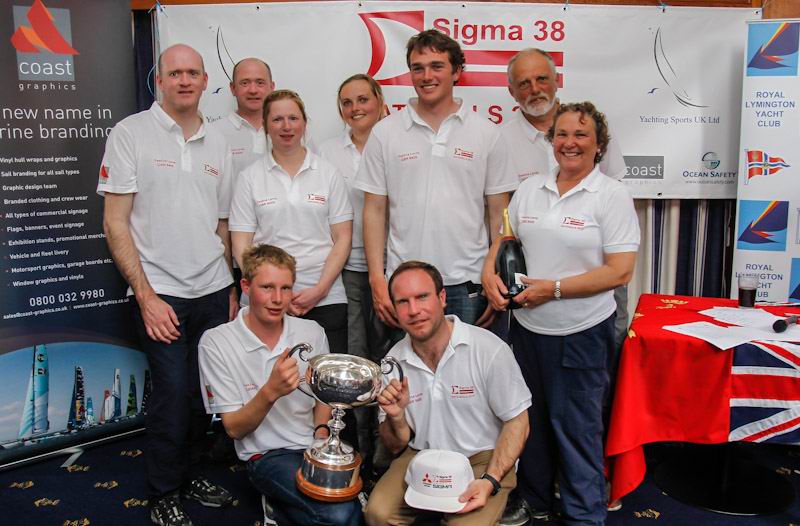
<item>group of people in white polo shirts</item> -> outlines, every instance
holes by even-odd
[[[256,58],[243,59],[234,68],[231,85],[238,111],[208,126],[197,111],[207,79],[199,53],[184,45],[170,46],[159,58],[157,81],[163,97],[148,110],[121,121],[109,136],[97,190],[107,198],[104,223],[112,255],[130,286],[137,328],[153,374],[153,400],[147,418],[151,521],[162,526],[192,524],[179,499],[188,497],[219,508],[233,501],[229,492],[199,475],[199,437],[204,426],[200,411],[219,414],[254,485],[270,500],[265,519],[282,524],[410,524],[418,512],[403,502],[408,467],[419,450],[442,449],[468,456],[475,478],[458,498],[464,508],[443,518],[452,525],[514,524],[505,505],[516,482],[514,466],[533,430],[528,421],[532,394],[508,344],[481,326],[498,329],[496,308],[482,292],[495,278],[484,266],[491,241],[500,231],[502,213],[524,177],[558,169],[539,132],[520,113],[502,130],[480,117],[452,93],[466,63],[458,43],[434,29],[411,37],[406,56],[416,94],[404,109],[388,116],[379,84],[362,73],[346,79],[338,91],[339,112],[347,126],[343,133],[314,148],[308,138],[303,100],[292,90],[276,90],[268,64]],[[304,341],[317,353],[348,352],[378,361],[387,351],[404,365],[405,381],[392,380],[381,395],[379,425],[370,411],[357,412],[357,445],[369,470],[387,470],[371,493],[364,514],[358,501],[334,504],[314,501],[297,490],[293,481],[305,448],[325,432],[330,409],[296,391],[307,364],[288,356],[285,350]],[[533,90],[548,101],[547,113],[552,119],[556,78],[552,60],[539,50],[524,50],[517,57],[544,59],[553,91]],[[570,521],[570,510],[563,511],[568,524],[601,524],[605,517]],[[241,269],[241,296],[232,285],[234,268]],[[611,170],[620,170],[618,147],[612,150]]]

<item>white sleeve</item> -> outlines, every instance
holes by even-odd
[[[489,405],[494,414],[501,420],[505,422],[517,416],[532,405],[532,397],[511,349],[503,342],[500,349],[495,353],[493,358],[488,365],[488,371],[485,379],[487,388]]]
[[[106,142],[104,155],[101,164],[97,192],[100,196],[107,192],[123,194],[138,192],[135,141],[131,133],[123,124],[119,123],[110,132]]]
[[[353,209],[349,197],[347,185],[344,178],[332,164],[328,166],[331,171],[329,199],[328,211],[329,209],[328,221],[330,225],[353,220]]]
[[[388,196],[386,176],[386,169],[382,142],[374,128],[363,150],[361,162],[353,184],[354,188],[378,195]]]
[[[626,174],[627,170],[623,155],[618,142],[612,134],[606,152],[599,164],[600,171],[613,179],[622,180]]]
[[[232,156],[230,149],[225,141],[223,141],[223,156],[224,154],[221,177],[218,189],[218,218],[223,219],[229,218],[231,205],[232,193],[232,186],[234,178]]]
[[[615,181],[608,181],[616,187],[607,194],[605,199],[603,213],[599,220],[603,241],[603,253],[637,252],[640,241],[640,233],[637,215],[634,206],[633,200],[627,188],[623,183]]]
[[[223,357],[223,353],[213,336],[206,332],[198,343],[198,363],[200,373],[199,377],[201,392],[207,414],[233,412],[244,406],[245,402],[240,396],[236,388],[237,383],[230,373]]]
[[[233,185],[233,196],[231,202],[229,222],[229,230],[243,232],[256,232],[257,228],[257,218],[254,207],[253,191],[251,187],[251,173],[255,173],[258,169],[258,165],[254,163],[237,177]]]
[[[484,192],[485,195],[493,195],[508,192],[512,192],[518,188],[519,184],[519,177],[515,170],[515,166],[510,158],[505,141],[501,140],[501,136],[499,130],[493,128],[491,136],[492,141],[487,156],[486,169],[487,171]]]

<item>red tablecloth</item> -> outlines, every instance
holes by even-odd
[[[736,306],[736,300],[662,295],[641,295],[621,357],[606,448],[607,463],[611,480],[611,499],[617,499],[634,490],[643,480],[646,468],[643,447],[647,442],[676,441],[699,443],[723,443],[729,440],[732,389],[736,387],[731,374],[734,352],[720,350],[703,340],[664,330],[662,326],[713,320],[697,312],[716,306]],[[787,378],[778,388],[783,399],[800,400],[800,382],[795,378]],[[766,308],[778,316],[788,312],[800,312],[798,308],[781,306]]]

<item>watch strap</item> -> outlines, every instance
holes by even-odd
[[[561,299],[562,295],[561,290],[561,281],[556,279],[555,284],[554,297],[557,299]]]
[[[491,496],[495,496],[499,492],[501,488],[500,484],[494,477],[487,473],[484,473],[481,477],[481,479],[488,480],[492,484],[493,488],[492,493],[491,491]]]

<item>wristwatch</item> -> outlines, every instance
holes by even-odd
[[[492,476],[488,473],[484,473],[480,478],[488,481],[493,485],[493,489],[490,495],[494,496],[500,491],[501,487],[500,483]]]
[[[554,295],[555,299],[561,299],[562,295],[561,290],[561,283],[560,279],[555,281],[555,286]]]

